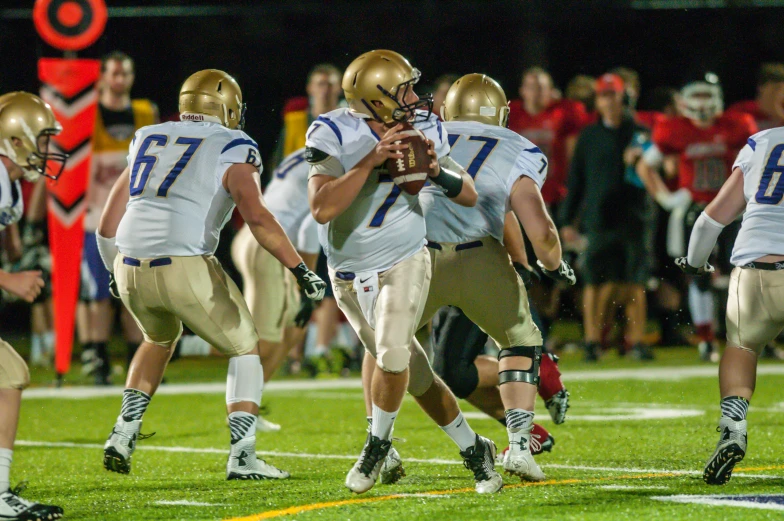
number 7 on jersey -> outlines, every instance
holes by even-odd
[[[169,136],[161,134],[151,134],[141,143],[130,173],[130,196],[134,197],[139,196],[143,193],[152,170],[159,158],[156,154],[148,153],[150,146],[163,148],[167,146]],[[179,137],[174,144],[187,147],[178,160],[162,181],[156,193],[157,197],[167,197],[169,190],[179,176],[187,166],[204,139],[200,138]]]

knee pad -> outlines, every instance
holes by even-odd
[[[23,358],[6,342],[0,340],[0,372],[0,389],[10,389],[23,390],[29,386],[30,380],[29,370]]]
[[[258,355],[241,355],[230,358],[227,377],[226,404],[241,402],[252,402],[260,406],[263,384],[263,369]]]
[[[503,358],[512,356],[519,357],[525,357],[531,359],[532,363],[530,368],[526,370],[508,370],[499,372],[499,385],[512,382],[518,382],[527,383],[538,386],[539,382],[539,369],[542,353],[542,346],[515,346],[508,348],[502,349],[499,353],[498,357],[499,361]]]
[[[402,347],[397,347],[386,350],[377,356],[377,363],[380,368],[386,372],[395,373],[400,373],[406,370],[408,367],[411,354],[408,348]]]
[[[445,383],[458,398],[465,399],[475,391],[479,382],[479,377],[477,367],[472,363],[466,363],[467,361],[460,360],[456,363],[447,366],[442,376]]]

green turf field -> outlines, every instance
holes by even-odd
[[[557,439],[553,452],[537,457],[549,481],[528,487],[509,477],[501,493],[490,496],[475,495],[470,473],[462,467],[456,446],[407,398],[395,428],[396,446],[404,459],[407,476],[397,485],[377,487],[358,497],[343,487],[344,477],[362,447],[366,424],[358,380],[315,380],[316,389],[265,390],[264,401],[270,408],[269,419],[283,424],[282,432],[258,435],[258,448],[268,461],[293,473],[291,480],[280,482],[225,482],[225,458],[229,438],[220,383],[209,393],[156,395],[145,417],[143,432],[157,432],[153,438],[139,443],[130,476],[112,474],[102,470],[102,445],[120,408],[119,387],[106,397],[59,399],[35,397],[49,389],[32,389],[24,403],[11,481],[29,480],[26,497],[63,505],[67,519],[124,520],[217,519],[321,519],[336,520],[397,519],[449,520],[574,519],[774,519],[781,511],[654,500],[654,496],[782,493],[784,474],[780,437],[784,420],[784,365],[764,365],[750,413],[749,453],[729,485],[719,488],[704,485],[699,474],[717,439],[715,428],[718,417],[716,367],[696,364],[694,350],[668,350],[652,365],[610,358],[598,366],[585,366],[576,355],[566,356],[561,365],[573,400],[568,421],[555,427],[542,406],[536,415]],[[174,384],[218,379],[226,361],[215,359],[173,363],[168,379]],[[500,425],[475,413],[468,416],[475,430],[495,440],[501,450],[506,444],[506,432]]]

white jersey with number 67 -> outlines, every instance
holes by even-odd
[[[444,124],[451,149],[450,156],[461,165],[474,180],[478,198],[476,206],[470,208],[451,204],[441,190],[433,186],[425,186],[419,197],[425,215],[428,241],[460,243],[491,236],[503,243],[504,216],[509,210],[509,198],[512,186],[522,176],[531,177],[541,190],[547,175],[548,160],[537,146],[517,133],[502,127],[469,121],[452,121]]]
[[[130,198],[116,236],[117,247],[122,254],[138,258],[152,258],[164,256],[192,256],[213,254],[218,244],[220,231],[230,217],[235,205],[222,183],[224,174],[229,167],[238,163],[250,163],[262,169],[257,143],[242,131],[229,129],[217,123],[181,121],[163,123],[142,128],[137,131],[129,149],[128,162],[130,170]]]
[[[769,254],[784,255],[784,207],[782,203],[784,196],[784,126],[760,132],[750,137],[734,163],[733,168],[740,167],[744,176],[744,193],[747,204],[740,232],[736,238],[731,260],[732,264],[741,266]]]

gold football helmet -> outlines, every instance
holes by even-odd
[[[432,95],[424,95],[416,102],[409,104],[402,103],[409,89],[420,80],[421,73],[409,63],[407,59],[394,51],[386,50],[375,50],[363,54],[354,60],[345,71],[342,82],[344,94],[351,110],[383,123],[389,124],[411,120],[415,110],[427,110],[426,120],[432,110]]]
[[[441,116],[446,121],[475,121],[491,125],[506,127],[509,114],[508,102],[504,92],[498,83],[487,75],[474,73],[463,76],[452,85],[447,93],[444,103],[441,109]]]
[[[25,180],[35,181],[42,175],[55,180],[62,174],[68,155],[50,151],[51,137],[62,132],[62,126],[58,123],[50,106],[39,97],[25,92],[12,92],[0,97],[0,154],[5,155],[25,171]]]
[[[195,73],[185,80],[181,88],[179,96],[179,109],[182,120],[209,121],[219,122],[227,128],[240,130],[243,129],[246,106],[243,102],[241,89],[235,79],[225,72],[214,69],[207,69]]]

